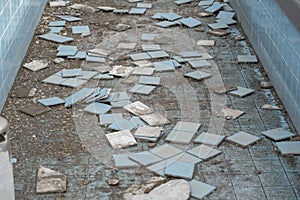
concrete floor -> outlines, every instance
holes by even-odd
[[[250,64],[237,64],[237,55],[241,54],[254,53],[247,41],[238,41],[233,38],[244,35],[239,25],[229,26],[230,35],[220,37],[209,34],[207,24],[214,22],[215,17],[199,18],[203,23],[199,28],[191,29],[184,27],[160,28],[154,25],[155,21],[150,18],[157,12],[173,11],[186,17],[191,16],[196,17],[202,9],[195,3],[178,6],[169,0],[153,2],[153,8],[148,10],[144,16],[126,15],[116,15],[112,13],[89,13],[61,8],[47,8],[35,33],[39,34],[46,28],[49,21],[55,20],[54,13],[65,13],[70,14],[81,13],[82,21],[73,24],[90,25],[91,35],[84,38],[77,35],[71,45],[76,45],[83,50],[93,49],[95,46],[116,52],[116,45],[123,41],[139,43],[134,51],[139,51],[141,44],[152,43],[139,40],[142,33],[158,33],[169,44],[162,44],[161,48],[173,56],[180,52],[193,50],[208,53],[215,58],[210,61],[212,68],[202,70],[211,73],[213,77],[204,81],[197,81],[183,77],[184,73],[192,71],[191,67],[186,64],[174,72],[155,73],[155,76],[160,76],[163,84],[149,95],[132,94],[128,92],[135,84],[139,77],[132,75],[126,78],[103,81],[90,80],[85,87],[111,87],[114,92],[127,91],[130,95],[132,102],[139,100],[165,116],[171,121],[170,125],[163,126],[165,135],[159,140],[157,146],[164,144],[166,136],[178,121],[199,122],[203,125],[196,135],[206,131],[222,135],[229,136],[240,131],[246,131],[262,138],[259,142],[248,148],[242,148],[227,142],[222,143],[218,148],[223,154],[197,165],[193,178],[218,187],[207,199],[300,199],[300,156],[284,157],[275,152],[272,141],[262,136],[261,131],[282,127],[294,131],[287,114],[280,110],[264,110],[260,108],[265,103],[281,105],[273,89],[261,89],[260,82],[268,80],[260,63]],[[50,112],[35,117],[31,117],[17,110],[33,101],[47,97],[57,96],[64,98],[76,91],[76,89],[42,83],[41,80],[64,68],[80,67],[88,68],[84,61],[74,60],[67,60],[61,64],[54,64],[56,44],[38,39],[36,34],[24,62],[28,62],[31,59],[44,59],[51,61],[50,67],[42,71],[34,72],[21,68],[13,88],[2,113],[11,123],[12,155],[18,160],[14,167],[16,199],[121,199],[123,191],[133,184],[142,184],[155,174],[141,166],[133,169],[116,169],[113,164],[112,154],[143,151],[152,148],[145,142],[138,142],[137,146],[120,150],[112,150],[104,134],[111,132],[105,127],[101,127],[96,116],[83,112],[84,105],[80,104],[68,109],[61,106],[52,107]],[[36,170],[41,165],[57,170],[68,175],[67,192],[62,194],[35,194]],[[254,94],[243,98],[239,98],[227,95],[216,95],[211,90],[218,82],[255,89]],[[213,114],[225,105],[232,108],[242,110],[245,114],[234,120],[226,120]],[[102,5],[114,6],[120,8],[136,6],[125,1],[92,1],[87,4],[95,7]],[[37,88],[36,95],[32,98],[19,98],[13,97],[14,92],[21,87]],[[199,39],[209,39],[216,40],[215,47],[203,47],[195,44]],[[129,24],[132,28],[122,32],[114,31],[111,27],[119,23]],[[111,62],[111,66],[120,64],[130,66],[132,62],[128,57]],[[112,178],[120,180],[119,186],[109,186],[107,181]],[[129,113],[122,109],[115,109],[111,112],[123,112],[126,117],[130,117]],[[187,145],[175,145],[180,148],[194,147],[194,143]]]

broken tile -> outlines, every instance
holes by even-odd
[[[137,125],[132,122],[128,120],[124,119],[116,119],[108,128],[112,129],[113,130],[121,131],[126,130],[131,130],[135,128],[136,126]]]
[[[220,85],[215,85],[212,90],[214,90],[212,91],[216,94],[223,95],[221,94],[226,94],[228,92],[233,91],[237,89],[237,87],[232,85],[226,84],[218,84]]]
[[[211,67],[212,65],[206,60],[191,60],[187,62],[191,65],[192,68],[198,68]]]
[[[96,7],[101,11],[107,12],[111,12],[115,10],[115,8],[114,7],[106,6],[98,6],[100,7]]]
[[[176,155],[183,152],[179,149],[168,144],[164,144],[158,147],[156,147],[150,150],[150,152],[162,158],[166,159]]]
[[[257,57],[256,55],[238,55],[238,63],[256,63],[258,62]]]
[[[148,3],[137,3],[137,6],[135,7],[140,8],[144,8],[151,9],[152,8],[152,4]]]
[[[166,137],[166,141],[174,143],[189,144],[193,138],[196,133],[194,132],[186,132],[182,131],[172,130],[169,134],[167,138]]]
[[[294,137],[295,135],[295,134],[283,129],[284,128],[275,128],[277,129],[266,130],[268,131],[263,131],[262,134],[271,139],[275,141],[278,141]]]
[[[42,99],[38,100],[38,102],[45,106],[52,106],[62,104],[66,102],[62,99],[57,97],[54,97],[50,98]]]
[[[153,41],[155,38],[156,37],[160,34],[154,34],[142,33],[141,38],[142,41]]]
[[[205,132],[201,133],[194,141],[195,143],[199,143],[207,145],[218,146],[222,143],[225,138],[226,137],[221,135],[209,133]]]
[[[175,21],[173,22],[174,21],[169,22],[171,21],[160,21],[162,22],[155,23],[155,25],[165,28],[172,27],[170,26],[180,25],[180,23]]]
[[[79,21],[82,19],[77,17],[66,15],[57,15],[57,17],[66,21],[71,22]]]
[[[151,108],[139,101],[137,101],[133,103],[126,106],[124,106],[124,109],[135,115],[137,115],[137,116],[149,114],[153,112],[153,109]]]
[[[154,61],[154,66],[156,71],[161,72],[165,72],[174,71],[175,69],[174,64],[172,60],[165,60],[167,61],[155,62]]]
[[[197,71],[190,72],[186,74],[184,74],[185,77],[189,77],[200,81],[201,80],[208,78],[210,78],[212,75],[205,72],[199,71],[201,70],[195,70]]]
[[[151,59],[151,57],[146,53],[137,53],[135,54],[130,54],[129,57],[134,61],[140,60],[144,60]]]
[[[88,54],[84,51],[79,51],[73,56],[69,56],[66,58],[71,59],[86,59],[87,55]]]
[[[279,151],[281,155],[285,156],[296,155],[300,155],[300,141],[289,141],[285,142],[276,142],[275,145],[278,150]]]
[[[212,3],[214,4],[205,9],[205,11],[209,12],[214,13],[220,10],[223,6],[224,5],[217,2],[214,2],[216,3]]]
[[[95,49],[92,49],[88,51],[90,56],[90,53],[94,54],[101,57],[105,57],[109,55],[110,53],[111,55],[111,51],[103,49],[97,48],[93,48]]]
[[[202,57],[201,53],[196,51],[188,51],[184,52],[181,52],[179,53],[182,58],[189,58]]]
[[[224,18],[228,18],[232,19],[234,17],[235,13],[235,12],[220,11],[216,17],[218,19]]]
[[[181,153],[169,158],[168,160],[173,161],[178,161],[182,162],[187,163],[197,164],[202,161],[202,160],[188,153],[184,152]]]
[[[37,172],[37,176],[36,193],[40,194],[45,193],[66,192],[67,186],[67,176],[61,173],[45,167],[41,166],[38,170]]]
[[[233,120],[237,118],[243,114],[245,113],[245,112],[238,110],[233,109],[226,107],[224,108],[222,108],[218,113],[217,111],[217,116],[224,117],[229,120]]]
[[[53,21],[49,22],[48,26],[53,27],[64,27],[66,22],[67,21],[60,20],[62,21]]]
[[[255,91],[252,89],[246,88],[238,86],[237,85],[237,90],[232,91],[227,94],[229,94],[233,96],[239,97],[242,98],[249,95],[253,93]]]
[[[72,26],[72,34],[77,34],[90,33],[90,31],[89,26]]]
[[[123,117],[122,113],[115,113],[111,114],[100,114],[99,117],[100,125],[109,125],[113,123],[117,120],[122,119]]]
[[[141,128],[140,126],[134,134],[134,137],[138,139],[154,141],[154,142],[158,140],[158,139],[161,135],[162,129],[161,127],[154,127],[146,126],[142,126]]]
[[[94,114],[98,114],[98,115],[107,113],[111,108],[111,106],[103,103],[101,103],[95,102],[90,104],[84,108],[84,111]]]
[[[179,178],[192,179],[194,174],[195,166],[193,163],[188,163],[177,161],[173,161],[175,162],[171,163],[166,167],[165,172],[166,175]]]
[[[174,21],[183,17],[175,13],[169,12],[171,13],[163,13],[161,16],[165,19],[169,20],[170,21]]]
[[[78,91],[64,99],[65,101],[65,105],[64,105],[65,107],[69,107],[82,100],[89,96],[94,90],[95,89],[89,88],[82,88],[82,89]]]
[[[93,77],[93,79],[102,80],[113,80],[114,78],[114,76],[109,74],[100,74],[98,75]]]
[[[66,78],[62,78],[61,76],[53,75],[51,75],[51,76],[43,80],[42,82],[52,84],[59,85],[63,82],[67,80]]]
[[[193,28],[202,24],[202,22],[192,17],[187,17],[189,18],[184,18],[180,20],[181,23],[190,28]]]
[[[280,106],[276,106],[268,104],[264,104],[264,106],[263,104],[261,108],[263,109],[272,110],[280,110],[283,108]]]
[[[198,6],[211,6],[214,2],[214,0],[203,0],[199,2]]]
[[[180,5],[192,2],[192,0],[178,0],[174,1],[176,3],[174,4]]]
[[[209,27],[213,29],[224,29],[228,28],[228,25],[224,23],[220,22],[217,22],[217,23],[208,24]]]
[[[155,86],[151,86],[139,84],[137,84],[132,88],[131,87],[130,92],[133,93],[148,95],[156,88]]]
[[[133,155],[131,154],[114,154],[113,156],[115,167],[119,168],[123,168],[138,167],[138,164],[129,158],[130,155]]]
[[[144,115],[139,116],[149,125],[152,126],[157,126],[167,124],[171,123],[170,122],[169,120],[160,114],[156,113],[152,114]]]
[[[65,78],[69,78],[79,76],[81,76],[83,73],[81,68],[75,68],[71,69],[63,69],[61,72],[62,77]]]
[[[169,54],[166,52],[162,50],[158,51],[153,51],[147,52],[150,57],[154,59],[159,58],[164,58],[169,57]]]
[[[138,163],[139,163],[144,166],[146,166],[156,163],[163,160],[159,157],[152,153],[148,151],[144,151],[142,152],[135,153],[130,155],[129,158],[133,160]]]
[[[33,117],[37,116],[38,115],[42,114],[51,110],[50,108],[40,105],[41,104],[29,103],[31,104],[27,105],[24,107],[18,110],[24,113]]]
[[[135,65],[141,67],[153,67],[154,65],[152,61],[146,60],[142,60],[140,61],[136,61],[132,63]]]
[[[134,75],[146,75],[150,76],[154,73],[155,69],[154,68],[146,67],[140,67],[138,68],[134,68],[133,72],[131,73]]]
[[[129,10],[129,14],[138,15],[140,15],[145,14],[146,10],[146,8],[132,8]]]
[[[142,50],[145,51],[156,51],[161,50],[161,48],[159,44],[143,44],[142,46]]]
[[[139,84],[152,85],[160,85],[160,77],[146,76],[140,76],[140,78],[138,82]]]
[[[114,13],[119,14],[127,14],[129,11],[129,9],[116,9],[112,12]]]
[[[107,134],[106,135],[107,138],[113,149],[125,148],[127,147],[136,145],[137,143],[136,141],[129,130],[125,130],[123,131],[115,132]]]
[[[50,27],[50,32],[53,33],[60,33],[63,29],[63,27]]]
[[[117,47],[117,49],[126,49],[131,50],[135,49],[135,48],[137,44],[138,43],[119,43]]]
[[[40,35],[39,34],[39,38],[47,40],[58,43],[62,43],[69,42],[74,40],[74,38],[68,37],[54,33],[46,33],[48,34]]]
[[[155,13],[152,17],[152,19],[158,19],[160,20],[165,19],[161,16],[165,13]]]
[[[112,75],[120,77],[127,77],[129,74],[130,76],[130,74],[134,68],[132,67],[127,67],[120,65],[115,65],[117,66],[113,66],[113,69],[108,73],[111,75]]]
[[[198,40],[197,43],[197,45],[206,46],[215,46],[215,40]]]
[[[202,199],[209,195],[210,194],[215,190],[216,190],[216,187],[202,182],[194,179],[193,180],[189,182],[189,184],[191,192],[191,196],[194,198],[198,199]]]
[[[96,56],[92,56],[88,55],[86,57],[86,61],[89,62],[100,63],[104,63],[105,62],[105,58]]]
[[[34,60],[28,63],[26,63],[22,66],[32,71],[36,71],[44,69],[48,67],[48,61],[44,60]]]
[[[251,134],[247,133],[243,131],[241,131],[233,135],[226,138],[226,140],[237,144],[243,147],[246,147],[258,141],[259,139],[260,141],[260,138]]]
[[[102,103],[103,103],[103,100],[107,98],[107,96],[108,98],[112,89],[108,88],[104,88],[100,89],[101,88],[97,88],[92,90],[94,91],[90,94],[88,96],[85,100],[85,103],[89,103],[98,101]]]
[[[214,149],[213,148],[203,144],[202,144],[198,146],[193,148],[193,149],[186,151],[189,153],[203,160],[207,160],[218,155],[222,153],[221,151]]]

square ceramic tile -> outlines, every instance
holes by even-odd
[[[119,14],[127,14],[129,11],[129,9],[116,9],[112,12],[114,13]]]
[[[164,144],[158,147],[156,147],[150,150],[150,152],[162,158],[166,159],[176,155],[183,152],[179,149],[175,147],[168,144]]]
[[[137,44],[138,43],[119,43],[117,47],[117,49],[126,49],[130,50],[135,49],[135,48]]]
[[[160,77],[146,76],[140,76],[140,78],[138,82],[139,84],[152,85],[160,85]]]
[[[167,137],[166,140],[168,142],[174,143],[189,144],[193,138],[195,134],[195,132],[186,132],[182,131],[172,130]]]
[[[222,23],[228,25],[232,25],[237,23],[238,22],[234,20],[229,18],[223,18],[216,20],[218,23]]]
[[[259,139],[260,141],[260,138],[251,134],[247,133],[243,131],[241,131],[233,135],[226,138],[226,140],[237,144],[243,147],[246,147],[258,141]]]
[[[137,101],[133,103],[126,106],[124,106],[124,109],[135,115],[137,115],[137,116],[149,114],[153,112],[153,109],[151,108],[139,101]]]
[[[224,5],[217,2],[214,2],[216,3],[212,3],[214,4],[205,9],[206,12],[209,12],[214,13],[220,10],[223,6]]]
[[[69,22],[81,21],[80,20],[82,19],[77,17],[66,15],[57,15],[58,18],[65,20]]]
[[[173,60],[174,59],[179,63],[183,63],[187,62],[185,59],[179,56],[173,56]]]
[[[102,80],[113,80],[114,78],[114,76],[109,74],[100,74],[98,75],[93,77],[93,79]]]
[[[202,57],[201,53],[196,51],[188,51],[184,52],[181,52],[179,53],[182,58],[189,58]]]
[[[190,28],[193,28],[202,24],[202,22],[192,17],[188,17],[188,18],[181,19],[180,22],[186,26]]]
[[[280,153],[280,154],[284,156],[291,155],[300,155],[300,141],[288,141],[286,142],[276,142],[275,145]]]
[[[66,22],[67,21],[62,20],[60,21],[53,21],[49,22],[48,26],[53,27],[64,27]]]
[[[171,122],[166,118],[160,114],[159,113],[155,113],[153,114],[143,115],[139,116],[149,125],[152,126],[156,126],[168,124]]]
[[[129,57],[134,61],[140,60],[144,60],[151,59],[151,57],[146,53],[137,53],[135,54],[130,54]]]
[[[69,59],[86,59],[87,55],[88,54],[84,51],[78,51],[75,55],[66,57]]]
[[[200,145],[192,149],[187,151],[189,153],[203,160],[207,160],[218,155],[222,153],[222,152],[216,149],[213,149],[213,148],[203,144]]]
[[[68,79],[65,81],[61,83],[61,85],[69,87],[73,87],[74,88],[78,87],[86,83],[88,81],[84,80],[83,80],[75,78],[72,78]]]
[[[184,74],[185,77],[187,77],[195,79],[199,81],[207,78],[210,78],[212,75],[208,73],[201,71],[198,70]]]
[[[62,77],[65,78],[69,78],[79,76],[81,76],[83,73],[81,68],[76,68],[72,69],[63,69],[61,72]]]
[[[108,126],[109,129],[115,130],[117,131],[130,130],[134,129],[136,126],[137,125],[132,122],[126,119],[120,118],[121,119],[116,119],[113,123]]]
[[[115,167],[119,168],[123,168],[138,167],[139,165],[128,157],[133,154],[114,154],[113,157],[114,162],[115,166]]]
[[[235,13],[235,12],[220,11],[216,17],[217,19],[224,18],[228,18],[232,19],[234,17]]]
[[[34,60],[28,63],[26,63],[22,66],[32,71],[36,71],[44,69],[48,67],[48,62],[43,60]]]
[[[241,63],[256,63],[258,62],[257,57],[256,55],[238,55],[238,62]]]
[[[116,101],[112,101],[110,102],[112,107],[115,108],[121,108],[132,103],[130,100],[120,100]]]
[[[174,22],[172,21],[160,21],[162,22],[155,23],[155,25],[165,28],[172,27],[170,26],[180,25],[180,23],[175,21]]]
[[[191,191],[191,196],[194,198],[198,199],[202,199],[210,194],[215,190],[216,190],[216,187],[202,182],[194,179],[193,180],[189,182],[190,187]]]
[[[155,62],[154,61],[154,66],[156,71],[160,72],[164,72],[173,71],[175,70],[174,63],[173,64],[172,60],[165,60],[167,61]]]
[[[37,116],[38,115],[42,114],[51,110],[49,107],[45,107],[45,106],[38,104],[32,103],[28,105],[27,105],[24,107],[18,110],[24,113],[33,117]]]
[[[222,108],[219,112],[215,113],[218,115],[216,116],[224,117],[228,120],[233,120],[239,117],[245,113],[245,112],[238,110],[233,109],[226,107],[224,108]]]
[[[142,50],[145,51],[157,51],[161,50],[161,48],[159,44],[143,44],[142,46]]]
[[[152,153],[148,151],[144,151],[142,152],[135,153],[131,155],[130,156],[129,158],[133,160],[138,163],[139,163],[144,166],[146,166],[156,163],[163,160],[159,157]]]
[[[123,117],[122,113],[115,113],[111,114],[103,114],[99,115],[99,117],[100,125],[109,125],[120,119],[124,118]]]
[[[157,127],[141,126],[143,127],[139,127],[134,134],[134,137],[139,139],[143,139],[145,140],[150,139],[152,141],[157,141],[160,136],[161,136],[162,129],[161,127]]]
[[[63,106],[68,107],[69,107],[78,102],[84,99],[90,95],[94,90],[95,89],[87,88],[82,88],[82,89],[69,96],[66,98],[65,99],[65,105]]]
[[[214,0],[203,0],[199,2],[198,6],[211,6],[214,2]]]
[[[109,74],[112,75],[120,77],[125,77],[129,75],[130,75],[130,74],[133,70],[135,68],[131,67],[127,67],[122,65],[115,65],[117,66],[113,66],[112,70],[110,70]]]
[[[192,0],[176,0],[178,1],[173,1],[178,5],[180,5],[192,2]]]
[[[46,33],[48,34],[40,35],[39,34],[39,38],[47,40],[52,42],[59,43],[63,43],[70,42],[74,40],[74,38],[68,37],[61,35],[53,33]]]
[[[197,164],[201,162],[202,160],[197,157],[194,156],[188,153],[184,152],[182,153],[181,153],[169,158],[168,160],[173,161],[178,161],[188,163]]]
[[[159,58],[164,58],[169,57],[169,54],[166,52],[162,50],[158,51],[153,51],[147,52],[150,57],[154,59]]]
[[[93,77],[99,73],[95,71],[88,71],[84,70],[83,69],[82,74],[81,76],[77,76],[76,78],[87,80],[91,79]]]
[[[268,131],[263,131],[262,134],[271,139],[275,141],[278,141],[294,137],[295,135],[295,134],[283,129],[284,128],[275,128],[277,129],[266,130]]]
[[[128,13],[131,14],[136,15],[140,15],[145,14],[146,10],[146,8],[131,8]]]
[[[187,62],[191,65],[192,68],[199,68],[210,67],[212,66],[208,61],[204,60],[191,60]]]
[[[165,13],[155,13],[152,17],[152,19],[160,20],[165,19],[161,16]]]
[[[63,27],[50,27],[50,32],[53,33],[59,33],[65,28]]]
[[[141,61],[137,61],[133,62],[133,64],[139,67],[153,67],[154,65],[152,61],[146,60],[139,60]]]
[[[89,104],[89,105],[84,108],[84,111],[94,114],[104,114],[108,112],[111,108],[111,106],[106,104],[94,102],[94,103]]]
[[[133,93],[148,95],[156,88],[155,86],[151,86],[139,84],[137,84],[132,88],[131,87],[130,92]]]
[[[155,38],[156,37],[160,34],[154,34],[146,33],[142,33],[141,38],[142,41],[153,41]]]
[[[251,94],[254,93],[254,90],[252,89],[242,87],[238,86],[237,85],[237,90],[236,90],[229,92],[230,95],[242,98]]]
[[[104,63],[105,62],[105,58],[97,56],[92,56],[88,55],[86,56],[86,60],[87,62],[100,63]]]
[[[123,131],[115,132],[107,134],[106,135],[107,138],[113,149],[125,148],[127,147],[136,145],[137,143],[135,139],[129,130],[125,130]]]
[[[201,133],[194,141],[196,143],[200,143],[208,145],[218,146],[222,143],[225,138],[226,137],[221,135],[209,133],[205,132]]]
[[[38,102],[45,106],[52,106],[62,104],[66,102],[62,99],[57,97],[54,97],[50,98],[42,99],[38,100]]]
[[[181,18],[182,16],[179,15],[175,13],[170,13],[172,12],[168,13],[163,13],[161,16],[165,19],[169,20],[170,21],[174,21]]]
[[[150,76],[154,73],[155,69],[150,67],[137,67],[139,68],[135,68],[132,73],[134,75],[146,75]]]
[[[152,8],[152,4],[148,3],[137,3],[137,8],[144,8],[151,9]]]
[[[221,22],[216,22],[218,23],[214,23],[208,24],[209,27],[213,29],[225,29],[230,27],[226,24]]]
[[[72,26],[72,32],[73,34],[77,34],[90,33],[90,31],[89,26]]]
[[[176,126],[172,129],[174,130],[188,132],[196,133],[199,129],[201,127],[201,123],[186,122],[180,121],[175,125]]]
[[[215,46],[215,40],[198,40],[197,43],[197,45],[204,46],[212,46],[210,47]]]
[[[109,50],[108,50],[100,48],[95,48],[88,51],[89,56],[90,55],[93,55],[102,57],[106,57],[110,54],[113,53]]]
[[[177,161],[172,162],[174,163],[168,163],[168,165],[165,170],[165,175],[166,175],[179,178],[192,179],[194,174],[195,166],[193,163],[188,163]]]

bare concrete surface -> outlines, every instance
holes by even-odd
[[[2,113],[9,120],[11,130],[12,156],[18,160],[14,165],[14,175],[16,199],[122,199],[125,191],[133,185],[141,185],[158,175],[141,165],[133,165],[129,168],[119,168],[115,166],[113,155],[130,154],[151,150],[167,143],[166,138],[179,121],[197,123],[201,123],[201,127],[196,132],[190,144],[168,143],[181,151],[188,151],[200,145],[193,142],[201,133],[206,132],[228,137],[243,131],[259,138],[258,142],[245,145],[241,147],[226,140],[218,146],[206,147],[220,152],[214,157],[194,165],[193,180],[186,180],[195,188],[205,185],[210,191],[192,191],[195,197],[205,194],[205,199],[300,199],[300,157],[295,155],[284,157],[275,151],[273,142],[260,132],[272,129],[281,128],[296,133],[285,110],[267,110],[260,107],[265,104],[283,107],[273,88],[261,89],[261,82],[269,81],[260,63],[237,63],[238,55],[255,55],[239,25],[230,25],[228,29],[230,34],[223,36],[212,35],[208,24],[215,23],[215,16],[200,17],[205,8],[197,6],[200,1],[193,1],[179,6],[171,0],[143,1],[152,4],[152,9],[147,9],[145,15],[118,14],[111,12],[97,11],[97,6],[108,6],[122,10],[136,7],[136,3],[130,3],[124,0],[93,0],[89,1],[71,0],[71,4],[80,3],[90,6],[83,9],[73,9],[66,7],[46,7],[24,62],[28,63],[34,60],[45,60],[49,62],[48,68],[33,72],[25,68],[21,68]],[[112,92],[128,92],[131,102],[139,101],[153,109],[155,113],[167,119],[170,123],[161,125],[163,129],[161,138],[155,143],[139,140],[135,146],[113,149],[107,139],[106,134],[114,132],[107,127],[100,125],[98,116],[84,111],[87,104],[79,102],[66,109],[63,104],[51,106],[51,110],[33,117],[18,111],[41,99],[56,97],[63,99],[73,94],[83,87],[96,88],[112,88]],[[161,49],[170,54],[169,58],[150,59],[154,62],[164,61],[183,52],[197,51],[212,65],[199,70],[211,74],[210,78],[201,81],[183,76],[195,70],[187,62],[171,71],[161,72],[154,72],[153,76],[160,77],[160,84],[147,95],[129,92],[139,82],[139,76],[132,74],[112,79],[88,79],[84,85],[77,88],[48,84],[41,81],[63,69],[81,68],[87,70],[109,71],[116,65],[137,68],[129,55],[143,52],[141,47],[146,44],[160,44]],[[71,15],[81,18],[81,21],[67,22],[62,34],[75,39],[67,45],[76,45],[81,52],[98,48],[110,51],[104,63],[90,63],[85,60],[65,58],[63,62],[55,63],[58,44],[39,38],[39,35],[48,33],[50,21],[60,20],[55,15]],[[67,188],[65,193],[36,194],[37,169],[41,166],[57,171],[67,176]],[[176,26],[162,28],[154,24],[160,21],[152,19],[153,14],[173,12],[186,18],[191,17],[201,21],[202,25],[192,28],[184,26]],[[253,89],[254,93],[241,98],[224,93],[216,95],[215,90],[225,91],[223,84]],[[243,114],[234,119],[216,115],[226,108],[243,111]],[[72,26],[87,26],[91,29],[89,34],[77,35],[72,34]],[[115,106],[108,113],[122,113],[125,119],[130,120],[133,115],[120,106]],[[36,89],[34,95],[18,97],[15,93],[21,88]],[[215,46],[201,46],[196,44],[200,40],[215,40]],[[138,43],[134,48],[118,49],[119,43]],[[141,40],[142,33],[154,34],[153,40]],[[169,168],[169,174],[176,174],[179,169]],[[178,158],[175,163],[179,166],[184,166]],[[166,176],[166,182],[177,178]],[[291,140],[300,140],[298,135]]]

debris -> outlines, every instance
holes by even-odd
[[[38,115],[42,114],[46,112],[49,112],[51,109],[47,107],[43,106],[39,104],[31,103],[20,109],[18,110],[24,113],[33,117],[37,116]]]
[[[56,58],[52,61],[57,64],[64,62],[64,59],[62,58]]]
[[[123,148],[136,145],[137,143],[136,141],[129,130],[125,130],[123,131],[115,132],[107,134],[106,135],[107,138],[113,149],[116,149]]]
[[[115,8],[114,7],[104,6],[101,6],[97,7],[100,11],[111,12],[115,10]]]
[[[233,135],[226,138],[226,140],[237,144],[238,145],[243,146],[241,147],[246,147],[256,142],[262,138],[260,138],[251,134],[247,133],[243,131],[241,131]]]
[[[121,65],[116,65],[118,66],[113,66],[113,69],[108,73],[111,75],[117,76],[120,77],[126,77],[132,72],[133,68],[131,67],[125,67]]]
[[[74,40],[74,38],[68,37],[61,35],[53,33],[46,33],[48,34],[40,35],[39,34],[39,38],[47,40],[58,43],[63,43],[70,42]]]
[[[224,5],[217,2],[214,2],[216,3],[212,3],[214,4],[205,9],[206,12],[209,12],[214,13],[220,10],[223,6]]]
[[[41,167],[38,169],[37,176],[37,180],[36,193],[45,193],[62,192],[66,192],[67,182],[67,176],[61,173],[50,169],[45,167]]]
[[[207,33],[217,36],[221,36],[219,37],[223,36],[228,35],[231,33],[229,31],[225,30],[208,30]]]
[[[133,103],[128,105],[124,106],[124,109],[128,111],[133,114],[138,116],[143,115],[149,114],[153,112],[153,109],[147,106],[139,101],[137,101]]]
[[[238,55],[238,63],[257,63],[258,61],[256,55]]]
[[[222,108],[218,113],[217,111],[217,116],[224,117],[228,120],[233,120],[237,118],[243,114],[245,113],[245,112],[238,110],[233,109],[226,107],[224,108]]]
[[[81,21],[80,20],[82,19],[77,17],[66,15],[57,15],[58,18],[65,20],[69,22]]]
[[[78,3],[74,4],[68,7],[76,10],[80,10],[86,12],[92,13],[96,12],[96,9],[90,6],[85,5],[81,4],[76,4]]]
[[[223,141],[225,138],[225,136],[215,134],[211,133],[204,132],[200,134],[194,141],[195,143],[199,143],[207,145],[215,146],[219,146]]]
[[[49,62],[45,60],[34,60],[28,63],[25,63],[23,66],[28,69],[32,71],[36,71],[44,69],[48,67]]]
[[[273,88],[273,86],[271,82],[266,82],[262,81],[264,82],[260,82],[260,85],[262,89],[269,89]]]
[[[254,90],[252,89],[242,87],[238,86],[237,85],[237,90],[231,91],[227,94],[229,94],[233,96],[239,97],[242,98],[251,94],[254,93]]]
[[[141,15],[145,14],[146,10],[146,8],[131,8],[128,13],[130,14],[137,15]]]
[[[198,199],[202,199],[204,198],[215,190],[216,190],[216,187],[202,182],[194,179],[193,180],[189,182],[189,184],[191,191],[191,196],[194,198]]]
[[[215,46],[215,40],[198,40],[197,43],[197,45],[206,46]]]
[[[286,142],[277,142],[275,143],[275,147],[277,148],[281,155],[285,156],[296,155],[300,155],[300,141],[290,141]]]
[[[272,110],[280,110],[283,108],[280,106],[276,106],[268,104],[264,104],[264,106],[263,104],[261,108],[263,109]]]
[[[63,7],[67,5],[67,1],[51,1],[50,3],[49,1],[49,6],[52,7]]]
[[[192,149],[187,151],[187,153],[189,153],[203,160],[207,160],[218,155],[222,153],[222,152],[218,150],[203,144],[202,144],[198,146],[193,148]]]
[[[115,186],[119,184],[119,180],[115,179],[109,179],[108,182],[109,185],[114,186]]]
[[[104,114],[108,112],[111,108],[111,106],[103,103],[99,103],[95,102],[90,104],[84,108],[84,111],[94,114]]]
[[[261,132],[262,134],[271,139],[275,141],[278,141],[294,137],[297,134],[295,134],[283,129],[284,128],[275,128],[277,129],[273,129]]]
[[[62,104],[66,102],[62,99],[57,97],[54,97],[50,98],[42,99],[38,100],[38,102],[45,106],[52,106]]]
[[[213,16],[213,13],[209,12],[201,12],[197,14],[200,16],[198,17],[209,17]],[[201,2],[202,2],[202,1],[201,0]]]

